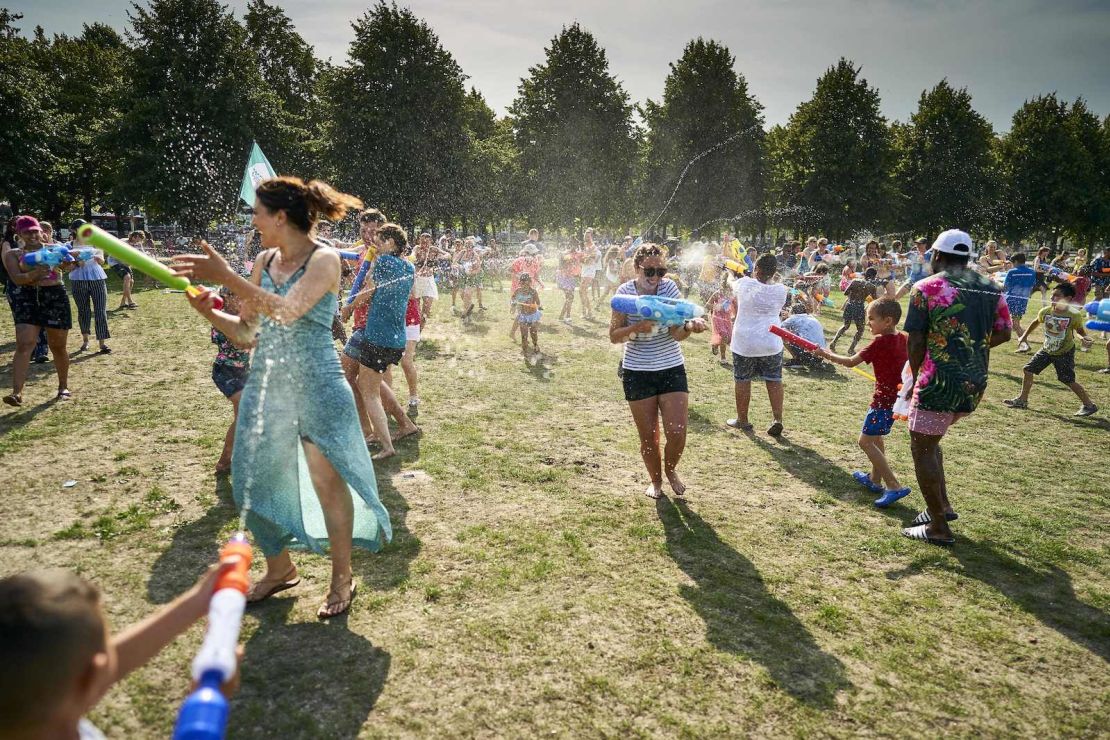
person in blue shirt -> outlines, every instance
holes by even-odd
[[[1026,312],[1029,300],[1037,281],[1037,275],[1034,269],[1026,264],[1027,256],[1023,253],[1017,253],[1010,258],[1014,268],[1009,270],[1004,281],[1003,290],[1017,336],[1022,337],[1023,331],[1020,321]],[[1017,352],[1025,353],[1030,351],[1030,346],[1024,342],[1020,342]]]
[[[420,432],[419,428],[404,414],[383,376],[389,366],[399,364],[403,356],[406,344],[405,314],[415,278],[414,264],[403,258],[412,250],[406,233],[399,225],[387,223],[377,231],[378,256],[374,261],[372,276],[351,304],[355,307],[368,302],[370,306],[365,327],[353,332],[343,352],[373,372],[359,372],[358,379],[374,432],[382,447],[373,460],[385,459],[395,454],[394,442]],[[386,412],[400,421],[396,436],[391,439]]]

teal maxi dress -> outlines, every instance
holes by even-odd
[[[309,474],[301,440],[313,442],[347,483],[353,502],[353,545],[375,552],[392,537],[389,515],[379,499],[373,464],[362,436],[353,395],[343,373],[330,331],[337,306],[337,296],[330,292],[293,323],[285,327],[267,318],[263,318],[249,378],[241,397],[233,457],[232,482],[235,502],[246,515],[246,523],[263,553],[270,558],[287,548],[326,553],[329,543],[322,509]],[[262,288],[284,296],[304,273],[304,264],[281,286],[275,285],[268,272],[269,262],[261,277]]]

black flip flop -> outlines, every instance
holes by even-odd
[[[258,598],[252,599],[248,598],[247,604],[257,604],[262,602],[283,591],[288,590],[298,585],[302,579],[297,575],[293,580],[284,580],[276,583],[275,587],[271,589],[262,596]]]
[[[344,606],[337,612],[330,614],[322,614],[321,611],[329,605],[326,597],[325,602],[317,612],[317,618],[321,620],[329,619],[338,617],[348,612],[355,598],[357,591],[357,583],[351,580],[350,594],[346,602],[338,602]]]

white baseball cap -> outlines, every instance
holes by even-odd
[[[959,256],[970,256],[971,252],[972,239],[966,232],[956,229],[949,229],[938,235],[931,248],[935,252],[939,252],[951,254]]]

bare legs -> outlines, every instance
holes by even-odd
[[[560,320],[565,321],[569,321],[572,307],[574,300],[574,295],[575,291],[573,288],[569,290],[564,289],[564,303],[559,316]]]
[[[737,425],[741,427],[749,423],[748,417],[751,397],[751,381],[744,381],[734,383],[735,402],[737,417]],[[765,381],[774,422],[782,423],[782,417],[784,397],[784,389],[782,381]]]
[[[132,292],[134,281],[132,274],[128,273],[123,276],[122,281],[122,291],[121,302],[119,308],[125,308],[129,306],[133,303]]]
[[[855,353],[855,349],[863,334],[864,326],[862,322],[856,322],[856,332],[849,347],[848,354],[851,355]],[[847,320],[837,332],[830,344],[830,351],[835,352],[835,346],[853,322]]]
[[[946,520],[946,514],[954,513],[948,498],[943,463],[943,454],[941,448],[942,435],[928,435],[911,431],[911,449],[918,485],[925,501],[931,520],[926,529],[929,536],[942,539],[948,539],[953,536]]]
[[[363,391],[358,382],[359,373],[361,365],[354,359],[345,354],[341,354],[341,363],[346,379],[352,390],[354,397],[357,412],[364,439],[370,437],[373,432],[373,428],[368,415]]]
[[[875,482],[883,484],[887,490],[898,490],[902,487],[886,459],[884,440],[882,436],[861,434],[858,441],[860,448],[864,451],[872,465],[870,479]]]
[[[19,324],[15,326],[16,340],[16,347],[12,367],[12,375],[13,389],[11,397],[20,402],[23,388],[28,374],[31,355],[37,342],[39,327],[27,324]]]
[[[591,278],[582,278],[579,288],[583,318],[591,321],[593,317],[590,299],[590,290],[595,281]]]
[[[629,403],[640,441],[640,452],[651,481],[648,494],[656,498],[662,494],[662,484],[664,470],[676,496],[681,496],[686,490],[677,474],[677,467],[685,446],[687,419],[688,393],[669,393]],[[662,415],[666,445],[662,455],[659,446],[659,419]]]
[[[233,407],[233,418],[225,434],[225,438],[223,448],[219,459],[216,465],[216,472],[226,472],[230,470],[235,436],[238,412],[239,402],[241,395],[241,391],[232,395],[229,399]]]

